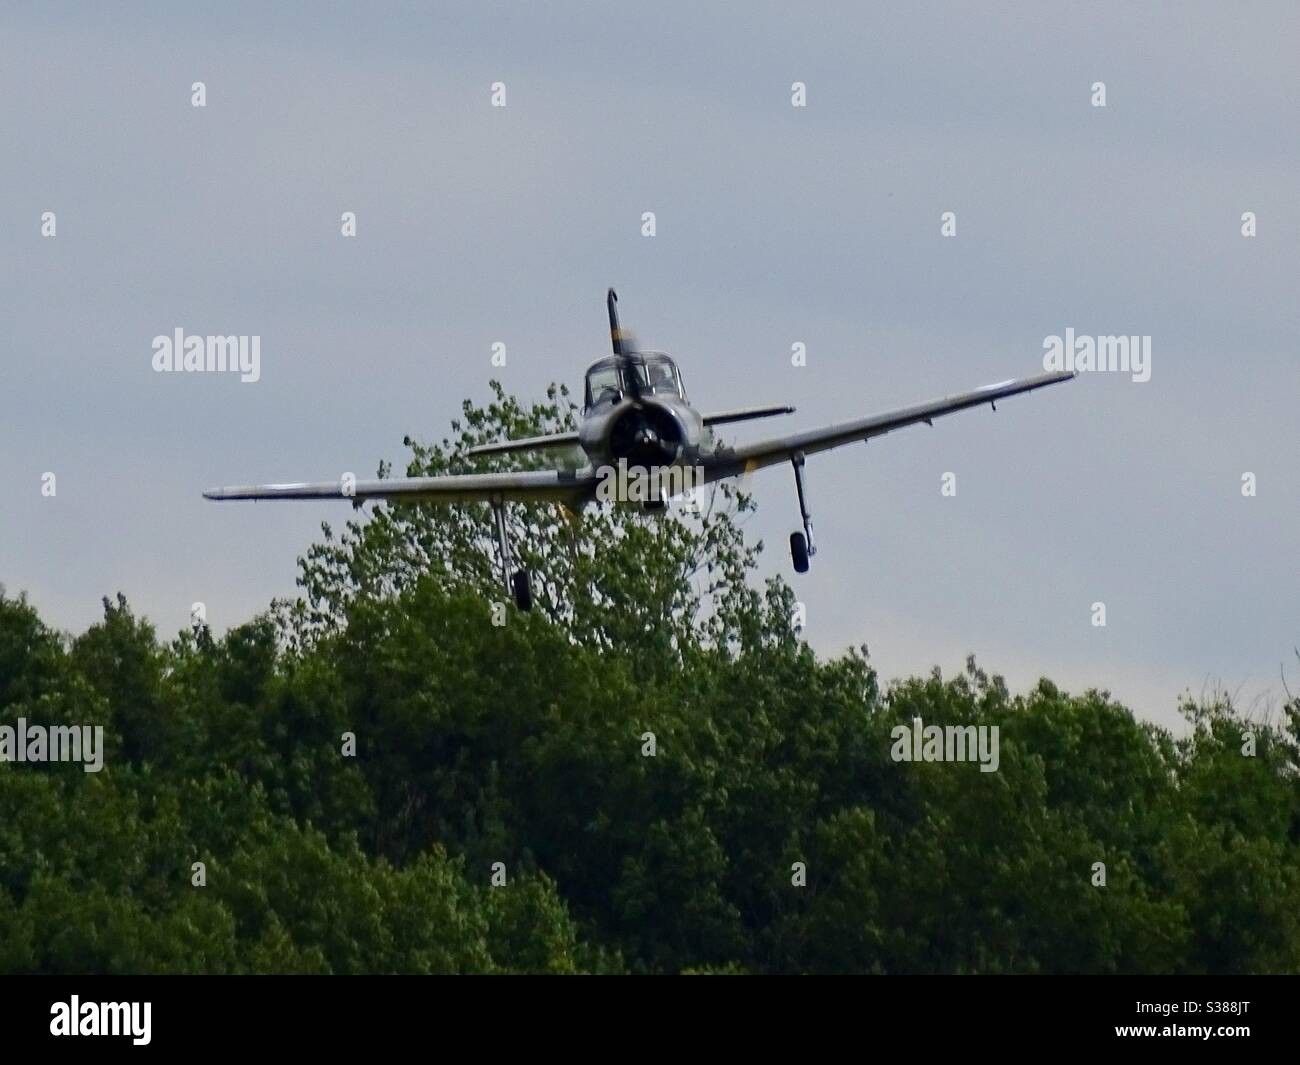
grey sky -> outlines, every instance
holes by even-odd
[[[673,352],[702,409],[789,400],[800,408],[788,428],[863,414],[1041,370],[1043,337],[1065,331],[1152,335],[1152,381],[1103,374],[815,458],[808,469],[820,552],[809,576],[790,575],[785,537],[799,522],[788,469],[755,477],[765,572],[786,572],[808,609],[810,640],[826,654],[865,640],[885,676],[960,665],[969,650],[1020,688],[1044,674],[1069,687],[1104,686],[1148,716],[1170,723],[1179,691],[1218,681],[1248,698],[1280,693],[1279,669],[1300,639],[1297,442],[1300,119],[1300,9],[1293,5],[1102,4],[928,5],[628,5],[129,5],[124,11],[7,3],[0,12],[0,273],[6,295],[0,582],[29,593],[49,622],[78,631],[100,616],[99,597],[121,589],[169,635],[200,599],[221,629],[295,590],[296,558],[345,508],[323,504],[215,505],[198,494],[213,484],[369,475],[381,457],[403,461],[402,436],[442,437],[463,396],[485,398],[490,375],[528,399],[607,351],[602,293],[612,283],[641,342]],[[173,330],[262,336],[262,381],[152,372],[150,341]],[[358,238],[338,235],[342,211],[358,212]],[[40,237],[40,213],[57,212],[58,237]],[[508,107],[489,107],[491,82],[506,82]],[[488,363],[495,340],[509,345],[505,371]],[[190,84],[206,82],[208,107],[190,107]],[[808,107],[790,107],[794,80],[808,84]],[[942,472],[957,473],[957,498],[940,497]],[[944,210],[957,212],[957,237],[939,236]],[[1090,603],[1106,602],[1108,627],[1090,625]],[[640,236],[641,212],[656,212],[658,236]],[[1258,213],[1258,237],[1239,234],[1245,210]],[[794,341],[808,344],[807,368],[789,365]],[[1105,81],[1108,107],[1089,105],[1092,82]],[[1257,474],[1258,497],[1241,497],[1242,472]],[[43,472],[57,474],[57,498],[41,497]]]

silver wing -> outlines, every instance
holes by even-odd
[[[1076,375],[1072,372],[1047,372],[1033,377],[1002,382],[915,406],[821,428],[791,434],[733,448],[720,448],[703,463],[706,483],[738,475],[791,459],[796,453],[806,455],[869,439],[905,426],[923,422],[929,423],[935,418],[1070,379]]]
[[[456,503],[482,501],[560,502],[575,507],[592,498],[600,481],[595,469],[553,470],[356,481],[351,487],[341,481],[226,487],[205,491],[204,496],[211,500],[334,499]],[[1072,372],[1059,372],[986,386],[966,393],[883,414],[731,448],[720,448],[702,462],[707,483],[790,460],[797,453],[810,454],[880,435],[896,429],[1031,390],[1073,378]]]
[[[560,502],[573,506],[592,496],[599,480],[593,471],[546,470],[508,473],[495,473],[356,481],[354,485],[345,485],[343,481],[262,485],[218,488],[203,492],[205,498],[216,500],[270,500],[349,499],[357,503],[372,498],[392,501],[455,503],[482,501]]]

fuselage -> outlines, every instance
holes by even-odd
[[[622,354],[597,361],[587,370],[583,418],[578,439],[592,466],[616,465],[620,459],[633,466],[648,468],[696,464],[712,438],[699,414],[688,402],[677,366],[668,355],[658,352]]]

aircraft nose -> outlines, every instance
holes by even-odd
[[[643,404],[628,410],[616,419],[609,430],[608,441],[609,454],[615,458],[624,457],[637,464],[646,466],[663,465],[673,462],[682,444],[684,435],[676,418],[672,411],[658,404]]]

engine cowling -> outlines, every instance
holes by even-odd
[[[644,404],[632,407],[619,416],[610,429],[608,447],[612,460],[625,459],[628,465],[647,468],[671,465],[680,454],[684,443],[684,432],[676,417],[668,410],[656,404]]]

